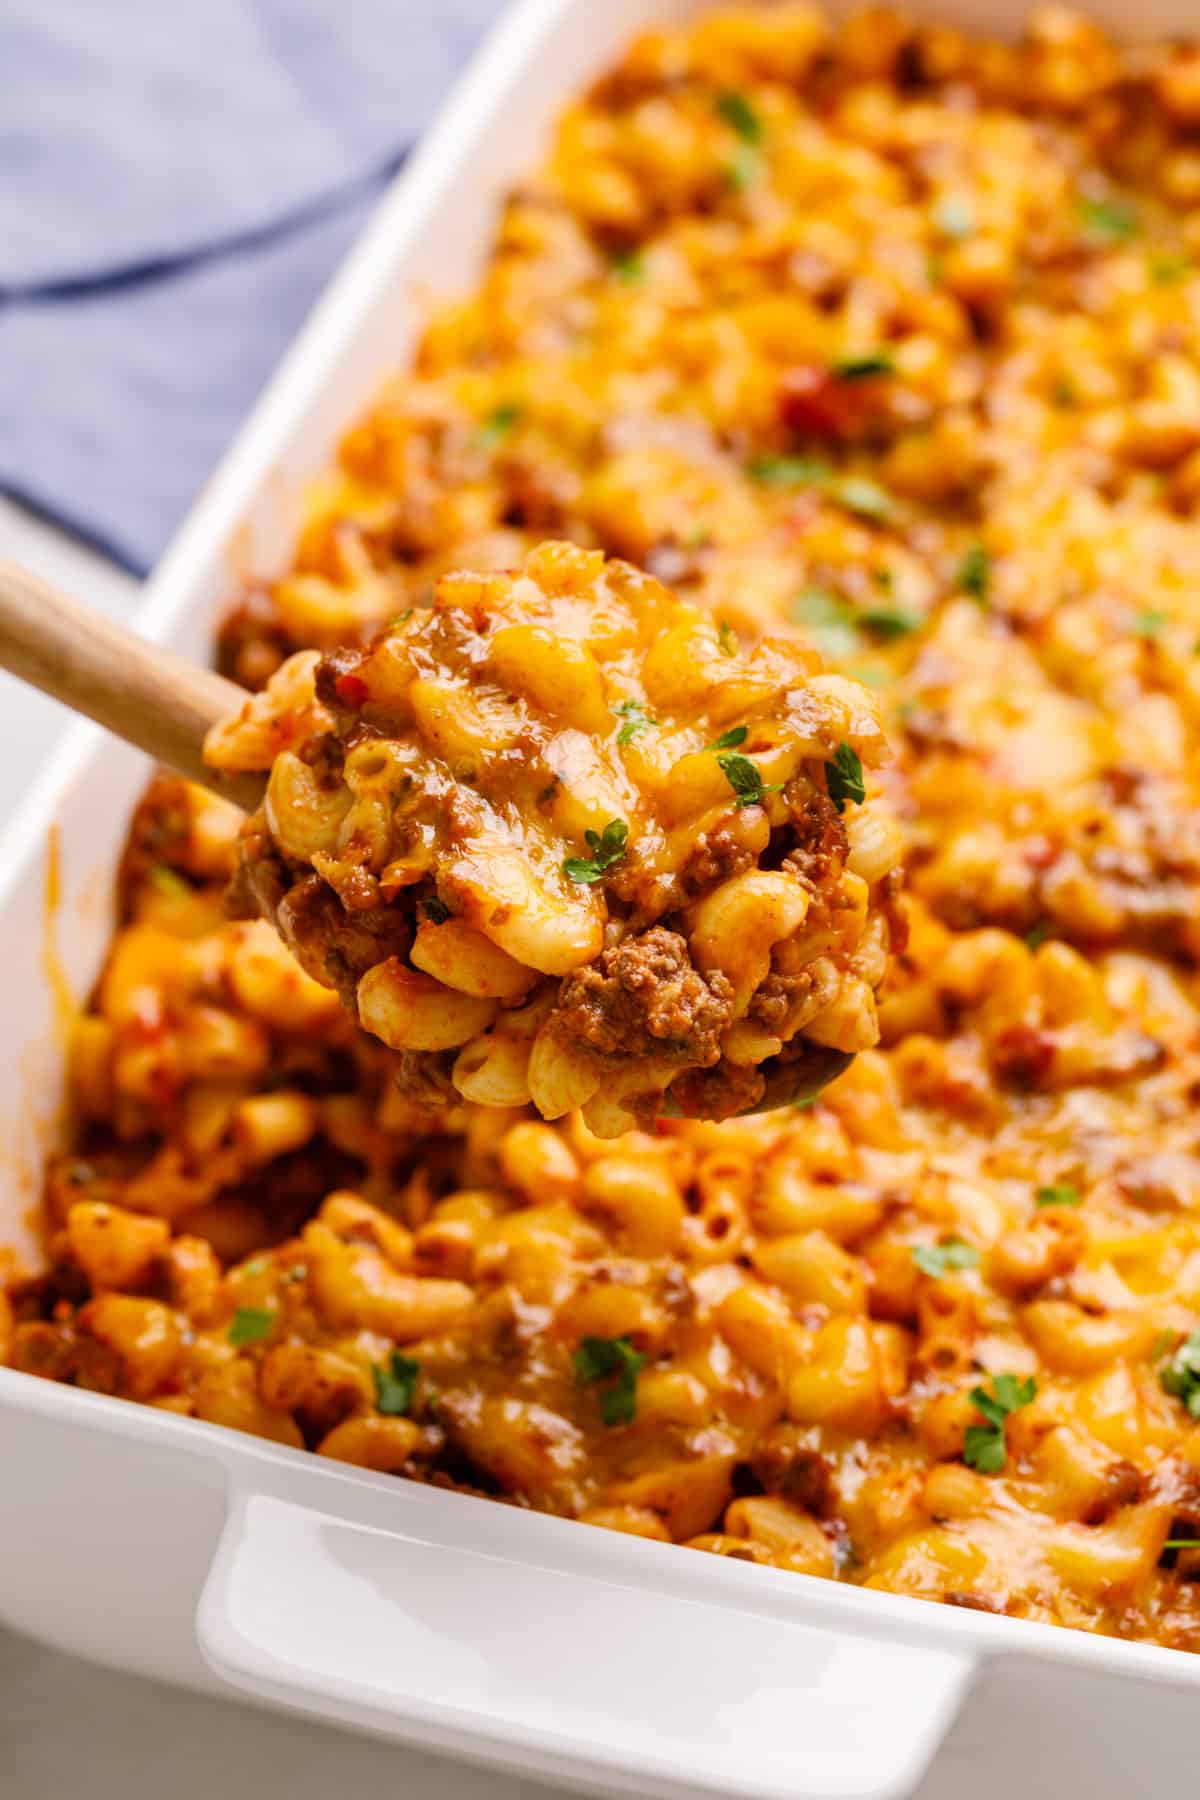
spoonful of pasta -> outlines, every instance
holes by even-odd
[[[633,567],[568,543],[541,544],[518,572],[444,575],[430,607],[409,610],[361,648],[294,654],[256,695],[156,648],[17,569],[0,568],[0,664],[247,811],[231,905],[270,918],[307,974],[336,991],[363,1027],[396,1052],[399,1084],[420,1097],[509,1108],[532,1104],[549,1119],[579,1107],[592,1131],[608,1138],[666,1113],[713,1119],[809,1100],[879,1035],[875,997],[901,926],[895,900],[902,839],[870,774],[887,753],[874,695],[857,683],[823,671],[818,653],[796,637],[769,637],[746,653],[732,632]]]

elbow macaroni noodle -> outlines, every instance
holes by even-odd
[[[875,794],[867,803],[861,770],[884,754],[875,696],[841,677],[823,673],[813,650],[794,636],[761,639],[752,659],[700,609],[680,603],[653,577],[565,542],[532,551],[519,574],[443,575],[431,609],[411,609],[361,651],[296,652],[239,713],[210,732],[207,756],[220,769],[270,769],[265,805],[243,836],[242,883],[315,978],[343,992],[362,1026],[403,1056],[401,1080],[498,1107],[531,1103],[551,1120],[580,1106],[591,1129],[607,1137],[653,1120],[664,1101],[678,1112],[720,1117],[760,1102],[772,1083],[878,1042],[875,996],[895,927],[894,878],[902,837]]]
[[[396,1050],[361,1030],[263,922],[222,915],[239,821],[215,800],[161,778],[136,815],[122,873],[120,930],[69,1059],[76,1137],[48,1173],[43,1273],[8,1270],[0,1303],[0,1356],[18,1369],[248,1431],[289,1446],[761,1565],[1192,1650],[1200,1647],[1200,1304],[1198,701],[1200,445],[1200,54],[1183,44],[1119,50],[1081,16],[1050,8],[1008,46],[872,9],[837,28],[790,0],[645,34],[562,119],[549,162],[512,197],[477,292],[434,313],[414,361],[346,437],[282,580],[244,594],[221,635],[224,666],[268,698],[243,720],[238,756],[282,760],[275,795],[297,866],[318,858],[354,892],[342,831],[353,803],[357,867],[381,879],[399,767],[367,741],[358,798],[302,750],[320,730],[312,678],[318,657],[418,608],[367,657],[393,668],[438,758],[470,758],[536,713],[556,780],[595,809],[544,825],[555,862],[615,816],[686,846],[713,771],[688,724],[675,751],[637,724],[618,747],[590,675],[588,633],[514,620],[485,698],[389,658],[431,629],[433,588],[452,568],[515,569],[547,537],[636,563],[706,618],[714,667],[725,622],[743,642],[815,643],[840,674],[874,683],[899,760],[877,778],[904,836],[912,931],[879,988],[879,1039],[811,1107],[717,1121],[674,1117],[609,1140],[620,1101],[573,1091],[562,1058],[531,1079],[548,1001],[518,989],[526,940],[497,943],[457,910],[381,956],[368,909],[338,944],[347,968],[409,958],[408,1020],[438,982],[427,1038],[483,1031],[477,1060],[454,1043]],[[871,895],[894,859],[875,795],[844,813],[856,947],[839,964],[839,923],[796,914],[745,808],[749,861],[698,899],[687,933],[696,967],[720,946],[734,993],[765,995],[730,1027],[750,1068],[780,1019],[844,1043],[879,983],[888,946]],[[689,715],[695,666],[665,635],[626,692],[658,721]],[[789,1010],[799,930],[812,1010]],[[543,1078],[568,1110],[548,1121],[526,1099]],[[521,812],[510,869],[518,893],[529,862]],[[310,945],[329,948],[329,914],[315,908]]]

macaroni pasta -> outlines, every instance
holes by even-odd
[[[219,899],[236,857],[234,815],[178,783],[160,780],[133,821],[112,955],[74,1037],[70,1074],[77,1138],[48,1174],[44,1272],[11,1271],[0,1313],[0,1354],[16,1368],[256,1433],[288,1446],[775,1568],[1192,1650],[1200,1647],[1200,996],[1196,967],[1200,441],[1200,53],[1184,44],[1118,49],[1080,15],[1050,7],[1010,46],[872,8],[837,28],[794,0],[645,34],[563,117],[548,163],[513,195],[478,291],[434,312],[414,362],[347,435],[282,580],[242,594],[221,635],[223,665],[247,686],[309,681],[316,658],[429,601],[449,569],[513,570],[546,537],[635,562],[750,647],[794,632],[877,693],[899,759],[878,776],[904,836],[912,929],[879,994],[880,1037],[812,1107],[718,1121],[670,1119],[605,1140],[575,1110],[550,1123],[525,1103],[499,1108],[397,1086],[398,1052],[362,1031],[261,920],[229,921]],[[298,865],[327,852],[327,819],[298,808]],[[849,805],[842,826],[869,858],[876,808]],[[629,767],[657,753],[646,733],[629,743]]]
[[[902,849],[899,829],[866,791],[863,767],[882,758],[877,699],[865,688],[828,673],[796,633],[760,640],[752,660],[704,611],[678,602],[652,577],[566,543],[533,551],[520,575],[442,576],[432,609],[410,610],[363,650],[292,656],[240,713],[210,732],[207,757],[222,769],[270,768],[265,804],[242,838],[241,891],[273,919],[307,971],[341,992],[363,1026],[402,1056],[403,1085],[497,1107],[531,1103],[548,1119],[578,1108],[600,1136],[615,1137],[662,1110],[720,1117],[761,1104],[806,1071],[810,1082],[879,1040],[874,998],[897,930],[893,873]]]

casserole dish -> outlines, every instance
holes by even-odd
[[[982,1656],[1004,1654],[1187,1686],[1199,1678],[1192,1661],[1169,1652],[968,1613],[935,1611],[905,1599],[673,1557],[656,1545],[570,1531],[563,1523],[311,1463],[288,1452],[2,1373],[4,1463],[1,1607],[5,1620],[65,1646],[183,1682],[219,1684],[368,1730],[417,1740],[611,1791],[875,1796],[912,1790]],[[420,284],[453,289],[466,283],[503,188],[532,159],[552,110],[611,55],[649,9],[621,0],[596,20],[562,0],[513,14],[322,310],[157,578],[145,624],[190,654],[201,654],[233,563],[269,568],[291,534],[290,499],[385,372],[404,360]],[[78,993],[93,975],[106,934],[103,901],[111,876],[111,820],[130,805],[143,774],[135,757],[77,737],[16,825],[6,903],[18,1028],[5,1048],[14,1211],[33,1198],[39,1115],[59,1088],[46,952]],[[56,820],[61,853],[46,945],[46,820]]]

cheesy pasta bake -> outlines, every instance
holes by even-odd
[[[364,1027],[401,1055],[404,1088],[497,1106],[533,1105],[552,1120],[580,1107],[589,1129],[606,1138],[652,1122],[662,1109],[716,1118],[810,1092],[879,1038],[874,996],[897,935],[893,899],[901,833],[866,795],[863,767],[882,755],[877,699],[864,687],[820,670],[816,652],[785,636],[760,641],[751,660],[703,610],[677,602],[654,578],[566,542],[532,552],[520,575],[441,576],[432,608],[410,609],[362,651],[296,652],[240,713],[210,732],[207,759],[222,770],[270,769],[264,806],[241,841],[241,886],[315,978],[338,989]]]
[[[796,657],[832,715],[841,678],[873,688],[897,759],[871,776],[900,832],[910,930],[879,992],[879,1038],[813,1104],[722,1120],[644,1117],[613,1139],[609,1107],[539,1117],[534,1079],[480,1096],[451,1041],[450,1084],[399,1082],[408,1055],[358,1027],[326,980],[365,976],[318,915],[302,969],[266,920],[225,916],[240,820],[219,802],[162,777],[136,813],[123,865],[118,934],[70,1050],[75,1139],[49,1168],[43,1272],[10,1269],[0,1310],[0,1355],[14,1367],[378,1470],[782,1570],[1186,1649],[1200,1648],[1200,1123],[1200,52],[1183,43],[1118,47],[1079,14],[1049,6],[1009,45],[872,7],[835,28],[807,3],[744,4],[643,36],[563,115],[544,164],[510,198],[476,291],[434,309],[413,360],[346,435],[283,577],[238,594],[220,636],[221,666],[267,698],[246,719],[280,731],[310,703],[330,710],[330,805],[345,807],[356,721],[459,605],[510,604],[517,569],[538,587],[666,583],[706,649]],[[710,743],[744,723],[634,684],[618,726],[570,719],[584,741],[557,763],[542,826],[553,855],[598,863],[648,829],[646,795],[678,757],[717,792]],[[375,860],[335,856],[304,805],[253,827],[245,879],[278,876],[269,906],[383,877],[394,855],[390,781],[382,778]],[[464,694],[436,715],[443,757],[476,756]],[[411,942],[463,902],[421,872]],[[536,704],[547,661],[526,638],[502,684]],[[823,816],[839,848],[876,815],[875,793]],[[814,798],[829,801],[830,736],[803,755]],[[754,846],[793,790],[731,819]],[[579,667],[556,602],[550,661]],[[298,752],[286,780],[321,787],[324,766]],[[641,903],[612,859],[614,914]],[[654,805],[693,807],[682,777]],[[487,993],[469,1022],[496,1035]],[[884,852],[858,879],[888,883]]]

